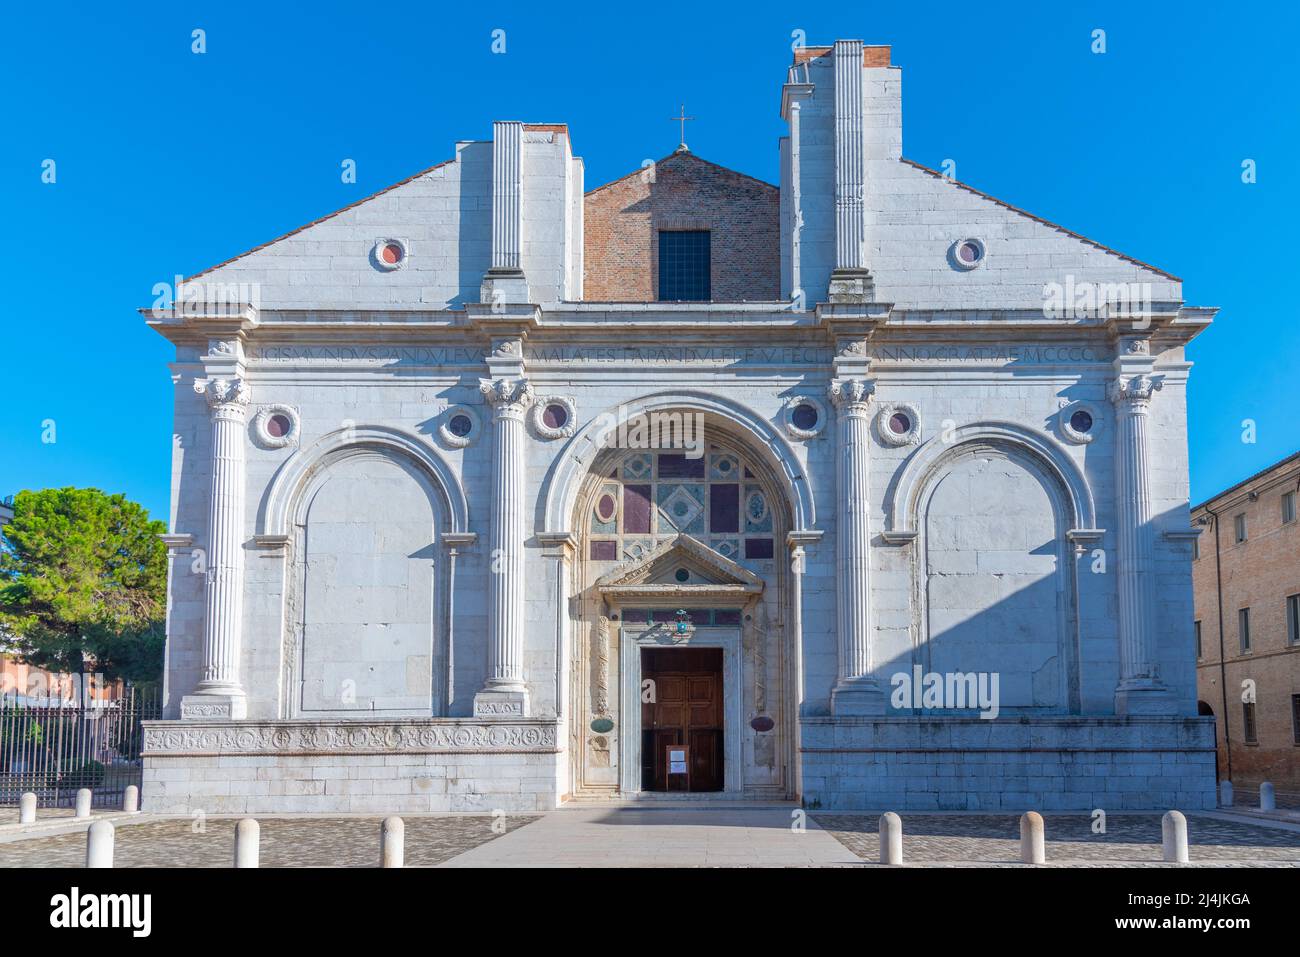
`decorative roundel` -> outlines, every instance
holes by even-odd
[[[569,437],[575,432],[576,412],[573,402],[567,397],[551,395],[538,398],[532,407],[531,416],[534,429],[542,438],[553,439]]]
[[[775,726],[775,722],[770,716],[764,715],[759,715],[751,720],[750,725],[753,730],[759,733],[766,733],[772,731]]]
[[[966,237],[955,242],[951,248],[951,257],[954,264],[959,268],[965,270],[971,270],[981,265],[986,258],[986,247],[982,240],[972,237]]]
[[[1077,401],[1063,405],[1059,417],[1061,432],[1067,440],[1076,444],[1085,444],[1093,441],[1100,427],[1101,419],[1097,409],[1089,403]]]
[[[463,405],[455,405],[446,410],[438,427],[439,435],[446,444],[454,448],[465,448],[476,439],[480,430],[480,421],[478,415],[473,408]]]
[[[888,445],[899,446],[914,444],[919,441],[921,421],[919,412],[914,405],[904,403],[886,403],[881,406],[876,417],[877,431],[882,441]]]
[[[254,430],[260,445],[269,448],[280,448],[298,443],[299,420],[297,411],[291,407],[283,405],[270,405],[260,409],[254,421]]]
[[[594,508],[595,515],[598,521],[603,524],[609,524],[615,520],[617,513],[617,499],[611,491],[603,491],[597,498]]]
[[[812,439],[821,433],[825,426],[827,418],[824,406],[816,399],[804,396],[793,396],[787,400],[784,409],[784,420],[787,431],[797,439]]]
[[[614,722],[608,717],[596,717],[590,724],[591,730],[597,734],[606,734],[613,730],[614,726]]]
[[[377,240],[372,250],[372,259],[377,267],[386,271],[392,271],[403,268],[408,258],[408,248],[405,240],[393,238],[382,238]]]
[[[680,583],[685,583],[689,581],[690,575],[689,570],[683,567],[680,567],[675,571],[674,576],[675,580]]]

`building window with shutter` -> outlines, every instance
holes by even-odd
[[[1290,645],[1300,644],[1300,594],[1288,596],[1286,600],[1287,638]]]
[[[1295,492],[1291,491],[1283,494],[1281,498],[1281,512],[1282,524],[1286,525],[1292,523],[1296,520],[1296,505]]]
[[[1247,532],[1246,515],[1242,513],[1234,516],[1234,539],[1237,544],[1244,543],[1247,539]]]
[[[1197,659],[1203,658],[1202,631],[1202,624],[1199,619],[1194,622],[1194,632],[1196,655]]]
[[[1241,653],[1249,653],[1251,649],[1250,622],[1250,608],[1241,608],[1238,614],[1239,648]]]
[[[710,231],[706,230],[661,230],[659,234],[658,281],[658,300],[663,301],[709,301],[711,297],[710,257],[711,253]]]
[[[1292,694],[1291,699],[1293,726],[1293,743],[1300,746],[1300,694]]]
[[[1243,704],[1243,733],[1244,741],[1248,743],[1258,743],[1256,721],[1256,707],[1254,702],[1247,702]]]

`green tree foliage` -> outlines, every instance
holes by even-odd
[[[72,487],[19,492],[15,497],[13,520],[4,527],[0,563],[0,633],[22,661],[53,672],[102,672],[107,679],[123,678],[140,684],[161,679],[165,629],[167,555],[159,535],[166,530],[163,522],[150,519],[146,509],[122,496]]]

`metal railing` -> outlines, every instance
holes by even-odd
[[[120,808],[126,787],[141,784],[143,734],[140,722],[160,717],[160,696],[155,689],[126,688],[121,698],[34,706],[11,696],[0,696],[0,805],[16,805],[24,791],[36,792],[41,807],[71,807],[80,788],[91,788],[94,806]]]

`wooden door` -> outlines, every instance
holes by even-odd
[[[644,790],[667,790],[665,747],[670,744],[685,744],[690,746],[691,791],[719,791],[724,787],[722,649],[644,649],[642,653],[642,678],[653,681],[654,701],[642,703],[642,785]]]

